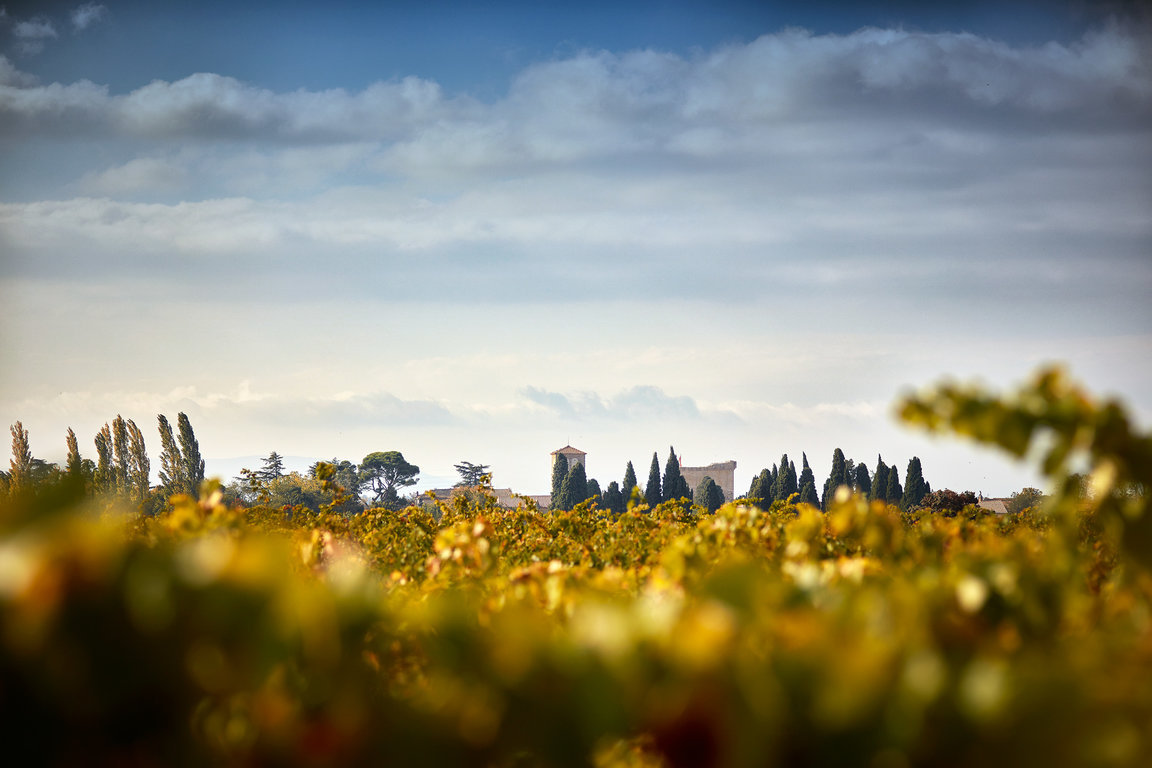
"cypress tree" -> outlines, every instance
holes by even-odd
[[[663,499],[661,492],[661,482],[659,462],[657,453],[654,452],[651,463],[649,475],[645,491],[645,499],[650,507],[654,507],[661,503]]]
[[[783,500],[787,498],[782,496],[788,472],[789,460],[787,454],[783,454],[778,469],[775,465],[773,468],[773,498]]]
[[[187,485],[182,475],[184,463],[170,424],[164,415],[158,414],[158,426],[161,442],[159,478],[166,494],[182,493]]]
[[[563,502],[562,491],[562,484],[569,470],[568,463],[566,456],[561,453],[557,453],[554,458],[553,464],[550,509],[560,509]]]
[[[603,506],[614,514],[618,515],[624,512],[626,507],[619,485],[616,481],[611,481],[603,495]]]
[[[819,499],[816,492],[814,483],[811,479],[801,485],[799,492],[799,502],[819,508]]]
[[[798,479],[794,462],[788,461],[786,465],[782,464],[776,484],[776,499],[785,501],[793,494],[799,493]]]
[[[851,459],[846,459],[845,464],[845,483],[849,488],[851,490],[856,490],[855,482],[856,474],[855,462]]]
[[[662,485],[664,500],[671,500],[691,495],[685,493],[686,484],[680,472],[679,461],[674,452],[674,448],[670,446],[670,451],[665,466]]]
[[[832,466],[829,477],[825,483],[823,493],[823,508],[826,509],[829,503],[834,496],[837,489],[842,486],[849,485],[846,461],[843,453],[840,448],[835,448],[832,459]]]
[[[12,457],[10,461],[9,490],[14,494],[19,490],[29,488],[32,484],[33,458],[30,449],[28,429],[23,428],[22,422],[18,421],[10,427],[12,438]]]
[[[631,461],[628,461],[620,492],[625,508],[632,498],[633,489],[637,487],[637,478]]]
[[[865,464],[862,462],[855,466],[854,489],[859,493],[869,498],[871,497],[871,490],[872,484],[868,469]]]
[[[582,462],[573,462],[561,485],[561,509],[570,510],[588,498],[588,484],[584,467]]]
[[[918,457],[914,456],[909,462],[906,473],[902,504],[905,509],[910,509],[919,505],[926,494],[926,485],[923,478],[921,463]]]
[[[603,508],[604,506],[604,502],[602,492],[598,482],[595,478],[587,480],[587,498],[595,501],[598,507]]]
[[[198,498],[200,485],[204,479],[205,464],[200,454],[198,444],[188,418],[185,413],[181,412],[178,415],[178,431],[187,484],[186,492],[192,496]]]
[[[887,501],[888,477],[888,468],[878,453],[877,467],[872,479],[872,491],[870,495],[871,500]]]
[[[763,479],[764,475],[767,470],[762,470],[762,472],[753,477],[747,496],[748,499],[762,499],[764,494],[763,489]]]
[[[888,471],[887,491],[885,497],[889,504],[900,504],[903,496],[903,490],[900,484],[898,474],[898,470],[896,466],[891,466]]]
[[[798,480],[798,488],[802,490],[805,485],[809,484],[813,486],[813,494],[815,494],[815,481],[814,474],[806,458],[806,453],[802,452],[802,471]],[[819,506],[819,501],[817,497],[817,502],[813,506]],[[803,493],[802,498],[803,501]]]
[[[724,502],[724,497],[723,492],[711,477],[705,476],[698,485],[694,492],[693,499],[693,503],[697,506],[702,508],[708,513],[714,513]]]

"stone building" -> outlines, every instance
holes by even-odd
[[[584,465],[586,473],[588,468],[585,461],[586,453],[567,444],[566,446],[551,453],[553,467],[557,460],[557,456],[562,455],[567,459],[569,470],[576,463]]]
[[[734,459],[726,462],[713,463],[706,466],[685,466],[679,456],[677,460],[681,462],[680,469],[681,474],[685,479],[690,490],[694,492],[698,484],[706,477],[710,477],[723,492],[725,502],[730,502],[735,498],[734,489],[734,473],[737,463]]]

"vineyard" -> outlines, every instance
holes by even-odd
[[[45,765],[237,765],[960,766],[1145,766],[1152,762],[1152,518],[1145,492],[1152,472],[1152,437],[1136,433],[1119,404],[1097,402],[1052,370],[1006,398],[951,385],[904,400],[904,420],[977,440],[1038,461],[1056,490],[1044,507],[1001,517],[970,506],[959,512],[898,508],[841,491],[825,513],[794,498],[763,508],[741,499],[710,514],[686,502],[636,503],[617,516],[588,505],[544,515],[528,502],[502,509],[484,486],[436,507],[339,515],[337,502],[317,508],[226,507],[211,482],[154,517],[85,499],[68,485],[9,498],[0,519],[0,703],[8,753]]]

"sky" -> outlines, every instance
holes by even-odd
[[[929,438],[895,423],[892,406],[899,394],[949,377],[1009,388],[1049,361],[1062,363],[1094,393],[1121,396],[1147,429],[1152,409],[1152,18],[1137,3],[1041,2],[912,3],[754,2],[521,3],[7,2],[0,23],[0,419],[27,427],[34,454],[59,462],[71,426],[89,457],[98,427],[121,413],[141,425],[157,466],[156,414],[188,413],[210,472],[228,478],[275,450],[298,470],[315,460],[397,449],[422,470],[419,489],[452,484],[457,461],[490,464],[497,487],[546,494],[551,452],[569,443],[588,452],[588,472],[604,486],[674,448],[688,466],[735,459],[738,490],[785,453],[827,477],[834,447],[874,468],[878,454],[901,473],[916,454],[931,485],[1001,496],[1040,481],[1030,467],[952,439]]]

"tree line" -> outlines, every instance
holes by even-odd
[[[615,514],[622,514],[630,503],[643,502],[652,508],[663,502],[682,499],[697,505],[712,513],[728,500],[724,498],[723,492],[711,477],[704,477],[695,489],[691,489],[681,473],[679,461],[672,445],[662,474],[658,453],[653,453],[647,482],[641,491],[633,464],[628,460],[622,482],[611,481],[602,492],[597,479],[586,479],[586,471],[582,462],[569,462],[564,454],[557,453],[553,466],[550,510],[570,510],[580,503],[594,500],[598,506]]]
[[[170,496],[183,493],[196,498],[204,478],[204,462],[191,424],[186,414],[178,413],[176,433],[163,414],[157,416],[161,446],[159,476],[160,483],[156,486],[151,485],[151,466],[142,432],[133,420],[118,415],[109,423],[105,423],[93,438],[96,460],[82,457],[75,432],[69,427],[66,434],[67,456],[64,467],[32,456],[28,432],[19,420],[10,427],[12,439],[12,455],[9,472],[0,471],[0,490],[15,495],[46,485],[68,484],[90,495],[114,495],[124,497],[150,511],[156,511],[157,505],[163,505]]]

